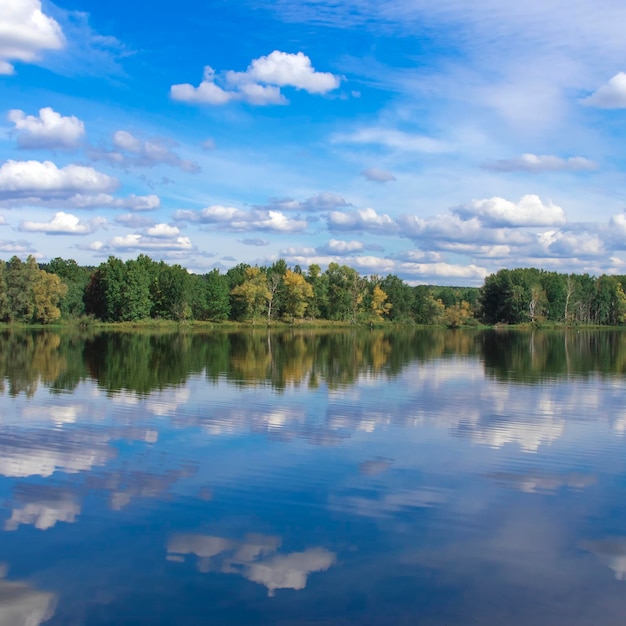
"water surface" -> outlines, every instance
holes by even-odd
[[[177,334],[123,333],[3,333],[0,341],[0,625],[245,624],[604,625],[623,624],[626,607],[625,388],[626,334],[607,331],[534,333],[414,331],[282,332],[253,331],[245,333]]]

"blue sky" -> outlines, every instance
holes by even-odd
[[[365,274],[396,274],[411,283],[480,285],[486,275],[503,267],[537,266],[564,272],[626,273],[624,120],[626,116],[626,4],[617,0],[602,3],[530,0],[517,6],[493,0],[300,1],[219,0],[139,3],[95,0],[0,0],[0,258],[33,254],[43,261],[58,256],[96,265],[112,254],[126,260],[142,253],[201,272],[245,262],[265,264],[284,257],[290,265],[345,263]]]

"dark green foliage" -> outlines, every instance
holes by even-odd
[[[84,296],[87,285],[93,272],[93,268],[83,267],[79,266],[75,261],[71,259],[65,260],[58,257],[48,263],[41,265],[41,269],[49,273],[57,275],[67,287],[67,293],[61,300],[59,304],[62,319],[81,317],[85,312]]]
[[[380,287],[388,295],[388,302],[392,304],[392,308],[389,314],[389,319],[393,321],[403,321],[410,320],[411,316],[414,298],[414,294],[413,289],[398,277],[389,273],[384,279],[380,281]]]

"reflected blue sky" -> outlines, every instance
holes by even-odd
[[[626,503],[624,499],[626,398],[621,379],[597,377],[549,379],[534,385],[500,381],[487,374],[478,356],[455,355],[407,364],[395,377],[362,373],[349,387],[288,385],[280,391],[266,384],[240,386],[221,376],[213,382],[196,373],[183,384],[145,394],[104,392],[93,380],[83,380],[72,393],[54,394],[42,383],[32,395],[0,396],[0,559],[7,567],[0,584],[0,623],[59,624],[249,623],[298,624],[305,618],[323,623],[518,624],[621,624],[626,610]]]

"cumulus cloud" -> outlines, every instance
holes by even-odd
[[[39,232],[54,235],[87,235],[92,233],[100,227],[106,226],[107,222],[106,218],[96,218],[87,222],[83,222],[77,217],[71,214],[61,212],[57,212],[49,222],[22,221],[17,229],[24,232]]]
[[[125,130],[117,130],[112,137],[113,149],[90,149],[89,154],[91,159],[97,161],[102,160],[121,167],[152,167],[161,164],[179,168],[183,171],[191,173],[198,173],[202,170],[197,162],[183,159],[172,149],[173,143],[161,138],[146,140],[140,138]]]
[[[538,242],[542,253],[548,256],[553,256],[569,258],[605,258],[608,253],[605,247],[604,241],[600,238],[598,234],[587,232],[565,232],[554,230],[549,230],[538,235]]]
[[[179,229],[175,226],[170,225],[165,223],[160,223],[151,227],[146,230],[146,235],[159,239],[177,237],[180,233]]]
[[[50,107],[46,107],[39,110],[39,116],[27,115],[20,109],[9,110],[8,119],[14,124],[18,146],[23,149],[63,149],[74,148],[79,144],[85,133],[84,123],[75,116],[62,116]]]
[[[550,202],[544,204],[537,195],[524,195],[517,204],[499,197],[479,200],[473,200],[468,204],[459,206],[452,209],[454,213],[465,219],[477,217],[482,224],[490,228],[505,227],[532,227],[562,225],[566,222],[566,216],[562,208]]]
[[[537,155],[530,153],[525,153],[518,157],[511,159],[496,160],[485,164],[485,168],[495,171],[505,172],[522,171],[532,173],[536,173],[554,171],[589,171],[597,169],[597,165],[594,161],[579,156],[566,158],[562,158],[551,155]]]
[[[51,197],[53,198],[28,196],[21,198],[13,198],[5,200],[0,200],[0,206],[6,206],[10,208],[38,206],[53,208],[66,208],[83,209],[108,208],[128,210],[135,212],[156,210],[160,205],[160,198],[153,194],[142,196],[132,194],[126,197],[116,197],[109,194],[100,193],[98,194],[76,194],[65,197]]]
[[[590,96],[581,100],[582,103],[588,106],[596,107],[606,109],[617,109],[626,108],[626,73],[619,72]]]
[[[144,215],[133,213],[127,213],[115,217],[114,222],[128,227],[135,228],[143,228],[151,226],[155,223],[153,219],[148,217]]]
[[[57,50],[63,48],[65,44],[65,38],[59,25],[55,20],[42,12],[41,0],[4,0],[0,5],[0,74],[10,75],[14,73],[14,67],[11,61],[32,62],[36,60],[39,52],[43,50]]]
[[[368,128],[363,128],[351,133],[340,133],[335,135],[331,138],[333,142],[338,143],[368,144],[381,145],[390,149],[411,152],[438,153],[446,152],[451,149],[449,145],[442,141],[418,134],[405,132],[394,129],[379,127],[370,127]]]
[[[388,214],[379,215],[372,207],[355,211],[350,213],[337,211],[331,212],[328,216],[328,226],[330,230],[343,230],[362,231],[382,233],[395,233],[399,229],[393,219]]]
[[[426,282],[436,282],[441,280],[448,281],[451,279],[456,279],[478,283],[482,283],[486,277],[490,273],[487,269],[474,264],[462,265],[441,262],[437,263],[405,263],[398,264],[398,271],[404,275],[414,278],[419,278]]]
[[[23,240],[12,241],[6,240],[0,240],[0,251],[7,254],[20,256],[20,255],[32,253],[34,250],[31,243],[27,241]]]
[[[284,232],[295,232],[304,230],[308,223],[303,220],[297,220],[289,218],[279,211],[257,209],[249,211],[241,210],[234,207],[227,207],[219,205],[212,205],[199,211],[187,210],[179,210],[174,215],[174,220],[193,222],[204,224],[220,225],[224,228],[234,231],[261,231]]]
[[[298,201],[291,198],[275,199],[271,199],[267,205],[259,205],[254,208],[264,210],[288,211],[319,212],[328,211],[333,209],[351,206],[344,197],[339,194],[331,192],[321,192],[302,201]]]
[[[112,238],[106,246],[102,244],[97,248],[100,250],[106,249],[114,251],[134,252],[149,251],[189,251],[193,250],[193,246],[189,237],[177,236],[168,238],[156,236],[151,236],[135,233],[122,236],[117,236]]]
[[[191,103],[217,105],[223,105],[233,101],[241,101],[256,105],[284,104],[288,102],[280,90],[281,87],[292,87],[313,94],[324,94],[337,88],[340,82],[339,78],[330,73],[316,71],[313,67],[310,58],[301,52],[294,54],[275,50],[271,54],[254,59],[245,72],[227,71],[218,77],[211,66],[205,66],[202,83],[197,87],[187,83],[172,85],[170,95],[175,100]]]
[[[50,161],[20,161],[8,160],[0,168],[0,198],[57,197],[65,197],[80,193],[86,193],[108,192],[113,190],[119,185],[116,179],[89,167],[72,164],[60,168]]]
[[[357,241],[345,241],[332,239],[325,245],[317,248],[316,251],[320,253],[343,255],[358,252],[364,249],[364,243]]]
[[[391,172],[384,170],[376,168],[367,168],[361,172],[362,176],[367,180],[375,182],[384,183],[394,181],[397,179],[395,177]]]
[[[413,240],[423,242],[423,246],[438,250],[445,250],[460,244],[477,245],[491,244],[514,245],[528,245],[535,241],[533,235],[518,229],[514,230],[503,228],[488,228],[476,217],[466,220],[462,219],[456,214],[440,215],[429,218],[420,218],[414,215],[398,217],[398,222],[401,228],[401,234]]]

